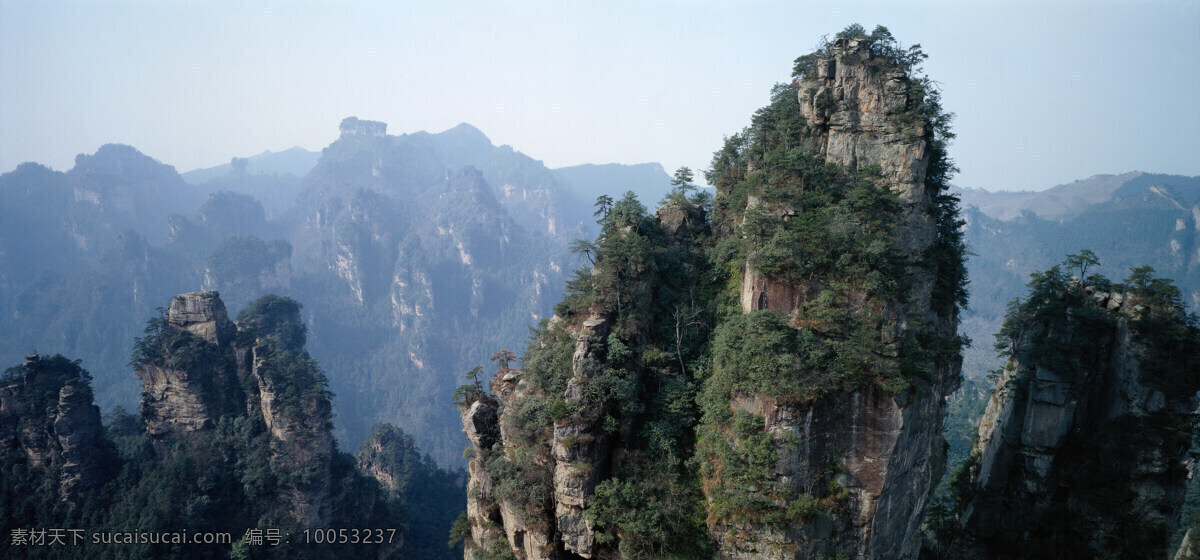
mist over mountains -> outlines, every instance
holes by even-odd
[[[217,289],[234,309],[267,291],[292,295],[305,304],[312,351],[330,373],[340,435],[358,441],[373,420],[388,419],[413,429],[419,445],[447,465],[456,461],[460,440],[454,416],[433,403],[447,402],[457,376],[501,348],[522,348],[527,327],[548,316],[568,272],[579,264],[566,245],[594,231],[590,202],[600,194],[633,190],[651,205],[669,189],[670,178],[659,164],[575,166],[553,170],[507,146],[496,147],[478,130],[465,123],[442,133],[375,135],[352,123],[320,154],[298,148],[236,160],[231,164],[181,174],[128,146],[105,145],[92,155],[80,155],[73,169],[59,173],[30,162],[0,176],[0,290],[4,336],[0,354],[10,364],[32,349],[81,357],[96,377],[96,399],[103,409],[136,406],[139,385],[125,366],[128,345],[155,308],[184,290]],[[1021,293],[1028,275],[1083,247],[1094,249],[1112,276],[1143,262],[1178,282],[1193,310],[1200,301],[1196,228],[1200,179],[1142,173],[1098,176],[1043,191],[1009,193],[959,189],[965,211],[972,299],[962,328],[976,343],[966,351],[965,376],[977,380],[999,365],[989,346],[1007,302]]]
[[[463,440],[448,401],[462,374],[501,348],[523,348],[529,326],[548,316],[578,258],[568,253],[568,243],[595,230],[589,188],[579,189],[541,163],[508,147],[495,147],[479,130],[464,124],[442,133],[382,134],[384,124],[347,119],[339,137],[300,178],[308,153],[294,150],[235,161],[223,173],[189,173],[199,185],[188,184],[174,169],[127,146],[105,145],[93,155],[80,155],[74,168],[63,174],[32,163],[0,176],[0,328],[0,359],[15,364],[30,350],[80,357],[95,377],[96,399],[101,408],[136,409],[140,387],[127,364],[130,345],[148,319],[176,293],[217,289],[234,310],[266,292],[292,296],[304,304],[312,352],[329,374],[340,437],[357,443],[374,421],[387,416],[410,431],[420,447],[446,465],[457,463]],[[660,165],[638,170],[639,188],[670,184]],[[599,168],[620,174],[623,165]]]
[[[1065,255],[1089,248],[1101,259],[1100,273],[1122,278],[1133,266],[1150,265],[1162,276],[1172,278],[1183,292],[1183,300],[1192,311],[1200,310],[1200,178],[1133,172],[1120,175],[1102,175],[1041,191],[1012,193],[959,190],[964,210],[966,238],[971,252],[968,262],[971,280],[971,303],[963,321],[963,329],[976,343],[967,351],[964,373],[968,378],[977,377],[1000,366],[990,347],[1008,303],[1022,293],[1031,273],[1045,269],[1061,261]]]

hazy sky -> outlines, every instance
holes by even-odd
[[[961,168],[957,184],[990,189],[1038,189],[1098,174],[1135,170],[1200,175],[1200,2],[884,2],[382,2],[19,2],[0,0],[0,172],[31,159],[65,171],[79,152],[91,153],[106,142],[126,143],[182,171],[295,145],[318,150],[336,138],[338,121],[349,115],[388,122],[388,132],[440,131],[465,121],[481,128],[496,144],[509,144],[553,167],[585,163],[659,161],[666,167],[706,168],[725,135],[739,131],[766,101],[772,83],[788,80],[793,60],[848,24],[886,25],[903,44],[920,43],[930,56],[925,69],[942,87],[945,108],[957,114],[952,154]]]

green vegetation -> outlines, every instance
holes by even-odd
[[[557,319],[541,323],[525,354],[520,395],[503,405],[504,430],[513,447],[489,455],[486,463],[502,494],[545,519],[553,519],[549,472],[552,426],[583,425],[587,432],[562,441],[569,451],[585,444],[621,446],[623,455],[600,480],[585,510],[599,546],[625,558],[709,558],[714,550],[706,525],[746,521],[782,530],[843,515],[850,495],[835,482],[841,468],[836,450],[785,485],[774,474],[781,460],[795,458],[805,443],[799,435],[767,430],[763,416],[731,404],[742,395],[772,401],[771,406],[811,406],[824,397],[872,386],[896,393],[929,381],[931,369],[951,367],[965,340],[947,335],[944,327],[897,315],[908,299],[913,271],[928,271],[935,282],[932,304],[939,321],[950,321],[966,302],[964,248],[956,198],[946,192],[954,167],[946,154],[949,122],[929,81],[914,77],[905,110],[889,116],[895,126],[926,140],[931,156],[924,189],[933,202],[926,217],[936,230],[934,246],[920,255],[907,255],[900,246],[902,205],[877,165],[848,169],[813,152],[813,133],[793,90],[781,84],[745,130],[728,138],[705,175],[717,197],[695,186],[691,169],[679,168],[655,220],[630,192],[618,200],[603,195],[594,205],[602,233],[594,240],[574,242],[573,249],[588,265],[567,281],[565,297],[555,308]],[[919,49],[902,50],[882,27],[870,36],[853,27],[844,34],[867,40],[878,67],[914,72],[924,56]],[[792,301],[760,302],[743,314],[740,290],[745,269],[789,291]],[[584,325],[598,325],[603,335],[579,342]],[[817,60],[801,57],[796,77],[805,76],[803,65]]]
[[[186,331],[171,327],[167,321],[165,308],[158,307],[158,316],[148,320],[144,332],[144,336],[135,338],[134,348],[128,366],[135,368],[150,365],[169,369],[180,370],[198,369],[207,365],[220,364],[222,359],[216,345]]]
[[[1086,275],[1088,268],[1100,266],[1099,258],[1088,249],[1069,255],[1062,264],[1031,275],[1026,297],[1012,301],[994,346],[999,355],[1009,358],[1009,368],[1020,368],[1005,389],[1016,402],[1027,400],[1035,370],[1045,370],[1077,383],[1100,387],[1117,381],[1101,377],[1126,366],[1112,362],[1126,328],[1134,344],[1128,356],[1137,360],[1138,384],[1163,392],[1165,404],[1145,412],[1127,411],[1114,418],[1099,417],[1097,409],[1076,410],[1075,415],[1087,423],[1087,432],[1073,431],[1053,458],[1063,492],[1037,497],[1034,502],[1004,505],[1022,520],[1018,527],[1009,532],[1007,527],[983,545],[1001,553],[1023,555],[1022,551],[1037,550],[1036,558],[1086,558],[1100,551],[1122,557],[1140,556],[1149,550],[1161,550],[1167,541],[1167,525],[1146,519],[1134,506],[1142,499],[1131,485],[1137,462],[1149,457],[1176,454],[1192,445],[1193,426],[1181,409],[1200,389],[1200,332],[1195,315],[1185,316],[1178,289],[1168,280],[1156,277],[1151,266],[1134,267],[1126,281],[1117,284],[1098,274]],[[961,532],[958,521],[968,503],[978,498],[974,508],[1002,507],[993,502],[1007,498],[981,494],[976,485],[979,457],[974,454],[949,477],[946,488],[937,496],[926,518],[927,547],[934,557],[942,557]],[[1166,471],[1156,476],[1158,481],[1170,485],[1186,475],[1168,458]],[[1105,525],[1102,534],[1093,535],[1096,522]]]
[[[90,402],[90,375],[75,362],[56,355],[6,370],[0,385],[16,387],[11,407],[0,414],[0,427],[19,427],[20,447],[45,450],[47,459],[40,463],[21,450],[0,454],[0,530],[40,527],[86,528],[91,531],[230,532],[235,542],[214,545],[146,543],[128,545],[8,548],[9,557],[66,558],[376,558],[381,548],[362,544],[312,546],[298,543],[303,528],[294,520],[296,491],[313,491],[330,482],[329,527],[394,528],[404,544],[399,559],[460,558],[461,550],[447,549],[444,542],[465,498],[461,473],[445,473],[416,451],[411,438],[395,428],[381,425],[372,433],[376,445],[359,450],[395,484],[387,488],[357,470],[354,458],[335,449],[304,454],[305,439],[332,427],[308,425],[286,443],[273,437],[259,408],[237,403],[239,411],[214,418],[211,427],[178,439],[151,441],[142,418],[118,409],[108,416],[99,442],[79,441],[73,455],[81,464],[89,485],[62,499],[59,482],[65,471],[56,409],[61,386],[72,382]],[[328,413],[318,410],[329,398],[323,374],[304,349],[304,328],[299,322],[299,304],[287,298],[266,295],[238,314],[245,327],[237,344],[255,344],[260,360],[258,372],[274,390],[273,411],[290,422],[301,423]],[[212,377],[231,365],[215,346],[170,325],[160,311],[135,345],[134,364],[186,369],[195,378]],[[279,529],[293,542],[272,547],[246,544],[242,533],[251,528]],[[421,511],[421,516],[409,517],[408,510]]]
[[[300,349],[305,345],[307,329],[300,317],[301,304],[288,297],[271,294],[267,294],[249,303],[237,316],[239,330],[251,336],[270,342],[273,346],[292,351]]]
[[[394,484],[383,489],[392,499],[404,504],[408,513],[406,517],[407,533],[401,555],[405,559],[426,560],[462,558],[461,538],[453,539],[457,518],[465,519],[464,505],[466,500],[465,488],[462,482],[463,473],[443,470],[437,467],[430,456],[417,449],[412,437],[390,424],[378,424],[355,454],[359,460],[387,472]],[[446,547],[447,535],[456,542],[450,547]]]
[[[514,502],[545,517],[553,517],[551,473],[544,467],[554,423],[590,425],[589,432],[563,441],[569,449],[597,439],[629,438],[621,443],[629,452],[626,459],[600,483],[584,514],[595,528],[597,544],[614,549],[627,558],[709,558],[711,554],[704,519],[699,479],[690,461],[698,412],[695,403],[697,376],[708,370],[706,356],[715,295],[704,251],[708,236],[707,206],[710,198],[691,184],[690,170],[680,169],[666,203],[679,216],[681,236],[672,241],[631,192],[616,200],[602,196],[596,203],[601,232],[597,239],[574,244],[595,266],[577,272],[556,310],[559,320],[544,322],[535,333],[524,360],[523,379],[531,391],[507,405],[505,430],[518,446],[487,458],[487,468],[498,481],[496,497]],[[574,371],[575,334],[582,322],[599,317],[610,327],[607,335],[588,341],[594,353],[578,366],[590,373],[572,400],[563,398]]]
[[[947,153],[950,116],[942,110],[938,93],[918,67],[925,57],[917,45],[904,51],[882,26],[869,35],[859,26],[850,26],[836,38],[864,40],[872,58],[866,64],[880,70],[899,69],[911,75],[907,105],[890,117],[893,125],[925,139],[931,155],[924,186],[934,202],[927,216],[937,229],[934,246],[913,261],[898,248],[900,200],[882,180],[880,168],[869,165],[852,170],[827,162],[811,151],[810,130],[793,88],[781,84],[772,91],[771,104],[756,112],[749,128],[729,138],[714,156],[707,180],[717,186],[716,227],[725,237],[710,253],[715,271],[724,276],[725,304],[712,338],[712,375],[707,379],[701,401],[705,415],[700,433],[703,470],[714,517],[783,525],[821,515],[836,517],[845,493],[833,483],[837,462],[786,489],[770,479],[775,468],[758,440],[746,435],[744,412],[731,413],[730,401],[738,395],[768,396],[775,404],[810,405],[822,397],[873,385],[894,393],[928,381],[931,370],[951,367],[966,341],[909,316],[902,323],[892,310],[907,299],[912,268],[933,270],[932,311],[940,318],[953,318],[966,304],[965,250],[956,197],[948,192],[950,177],[956,170]],[[773,284],[789,286],[791,301],[768,301],[764,292],[746,315],[734,304],[747,266]],[[794,83],[814,76],[816,61],[831,54],[832,41],[815,53],[797,59]],[[795,444],[761,434],[777,453]]]

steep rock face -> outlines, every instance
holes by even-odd
[[[61,451],[62,467],[61,495],[64,500],[77,502],[85,498],[88,492],[97,486],[101,479],[100,473],[93,462],[100,453],[103,437],[103,428],[100,421],[99,408],[93,404],[92,393],[88,384],[78,380],[73,380],[63,385],[59,392],[57,410],[53,425],[54,433]]]
[[[599,202],[602,232],[595,242],[576,245],[594,267],[568,282],[567,296],[533,338],[522,370],[503,372],[490,385],[498,403],[500,444],[472,463],[472,488],[489,488],[494,510],[473,501],[473,526],[487,527],[497,514],[512,554],[527,559],[710,557],[749,559],[818,557],[915,558],[921,543],[920,525],[927,500],[944,467],[944,398],[958,383],[957,310],[963,299],[962,248],[953,200],[941,196],[946,184],[945,132],[935,93],[900,69],[911,67],[884,30],[876,42],[843,40],[824,46],[798,83],[800,95],[778,88],[747,130],[728,139],[707,179],[718,187],[715,199],[680,181],[653,218],[633,197]],[[468,433],[478,432],[479,409],[464,418]]]
[[[574,421],[558,421],[554,423],[551,452],[554,462],[554,488],[557,529],[561,533],[564,549],[585,558],[591,558],[594,552],[595,536],[591,524],[583,516],[584,507],[593,495],[597,483],[606,477],[616,435],[606,431],[601,424],[609,410],[591,410]],[[605,316],[593,315],[585,319],[575,336],[576,342],[572,360],[572,373],[563,399],[568,404],[580,402],[590,380],[599,373],[605,350],[603,344],[596,342],[606,340],[612,325]]]
[[[215,292],[193,292],[175,296],[169,305],[166,317],[171,326],[195,335],[214,345],[223,346],[231,342],[237,326],[229,319],[223,302]]]
[[[459,407],[465,432],[471,444],[471,458],[468,466],[467,513],[471,525],[470,534],[465,540],[465,560],[475,560],[488,551],[497,550],[508,545],[499,506],[494,496],[494,481],[484,465],[492,452],[493,446],[500,441],[499,421],[497,413],[499,402],[485,395],[481,395],[473,402]]]
[[[620,366],[615,355],[629,351],[621,340],[639,335],[615,332],[619,316],[649,324],[654,280],[650,274],[622,293],[621,311],[596,305],[584,310],[572,310],[569,318],[554,316],[547,323],[530,352],[547,352],[559,357],[547,371],[536,373],[509,368],[505,360],[489,386],[496,400],[483,396],[468,407],[461,407],[465,432],[475,445],[470,472],[468,512],[476,529],[474,551],[506,545],[518,558],[547,560],[603,557],[614,549],[600,540],[589,511],[594,505],[598,484],[613,477],[616,469],[629,456],[634,418],[629,409],[641,398],[634,382],[622,389],[617,388],[631,380],[618,380],[612,370]],[[668,203],[656,216],[638,224],[610,224],[609,238],[630,241],[639,238],[638,227],[657,232],[664,243],[678,247],[708,227],[704,212],[699,206]],[[606,275],[604,266],[590,275],[595,279]],[[539,378],[543,375],[555,378],[554,382]]]
[[[440,134],[377,135],[345,134],[325,150],[319,164],[306,178],[296,212],[301,218],[290,239],[294,246],[293,289],[306,297],[321,336],[315,337],[310,349],[317,357],[341,356],[352,346],[347,374],[334,381],[334,389],[343,400],[341,419],[348,432],[363,434],[377,418],[404,426],[442,465],[458,462],[461,444],[455,413],[431,404],[449,399],[456,382],[443,372],[464,370],[485,357],[484,349],[515,346],[523,337],[529,322],[547,316],[566,274],[567,242],[581,224],[574,219],[570,229],[560,207],[579,208],[547,195],[568,188],[540,163],[508,148],[495,147],[477,130],[465,125]],[[379,403],[379,414],[366,414],[365,402]],[[445,337],[444,332],[475,333],[479,336]]]
[[[561,546],[555,539],[555,528],[557,501],[557,488],[552,486],[555,467],[554,458],[544,450],[533,451],[521,444],[518,437],[513,434],[514,424],[508,413],[519,400],[530,395],[531,391],[520,373],[515,372],[492,378],[491,392],[498,397],[501,413],[496,419],[502,449],[497,449],[494,444],[481,465],[480,487],[491,487],[498,520],[502,531],[503,540],[491,547],[507,545],[512,551],[528,559],[550,560],[558,557]],[[497,453],[501,454],[504,462],[510,465],[519,460],[517,453],[524,453],[523,461],[531,473],[541,479],[541,490],[549,488],[556,494],[547,502],[544,496],[541,500],[527,500],[522,496],[496,495],[497,486],[504,483],[504,473],[494,474],[486,469],[494,465],[493,458],[497,458]],[[474,416],[484,427],[490,415],[485,407],[476,410],[481,416]],[[480,439],[481,444],[488,440]]]
[[[106,451],[99,409],[93,402],[92,393],[77,363],[73,363],[60,356],[46,359],[34,354],[28,356],[15,377],[0,385],[0,457],[13,453],[21,454],[34,468],[58,467],[58,500],[73,506],[81,504],[107,479],[107,469],[104,464]]]
[[[519,426],[521,401],[535,395],[521,371],[512,370],[492,378],[491,390],[498,400],[478,393],[474,402],[460,407],[465,432],[472,443],[473,457],[469,466],[468,514],[472,522],[472,542],[467,545],[467,559],[474,558],[482,551],[506,546],[525,559],[590,558],[596,553],[595,532],[583,513],[592,498],[597,483],[607,476],[617,435],[607,431],[601,426],[606,410],[590,409],[573,418],[556,421],[545,428],[548,446],[530,448],[514,430],[529,430],[529,426]],[[605,339],[611,326],[605,318],[593,315],[568,331],[574,342],[569,377],[562,398],[565,403],[579,403],[589,382],[602,366],[603,345],[595,341]],[[511,465],[526,462],[528,476],[539,478],[548,494],[546,501],[524,501],[524,497],[495,495],[496,486],[515,474],[507,470],[497,475],[489,471],[502,456],[501,464]]]
[[[1192,354],[1199,347],[1195,330],[1168,344],[1160,333],[1184,324],[1181,310],[1130,292],[1106,292],[1074,284],[1053,297],[1064,302],[1056,317],[1036,317],[1028,322],[1055,325],[1018,340],[980,422],[971,489],[960,518],[964,531],[953,550],[955,558],[992,559],[1028,557],[1027,543],[1037,544],[1037,557],[1059,557],[1066,553],[1091,558],[1165,557],[1184,497],[1197,400],[1196,393],[1200,368]],[[1048,343],[1057,349],[1075,349],[1080,356],[1067,362],[1056,353],[1037,350]],[[1169,382],[1162,374],[1162,361],[1173,362],[1185,376]]]
[[[322,376],[304,350],[306,336],[298,305],[290,299],[269,295],[252,302],[240,326],[229,320],[224,304],[216,292],[193,292],[174,297],[163,318],[151,321],[151,332],[141,341],[136,372],[145,384],[142,411],[149,433],[162,451],[170,443],[211,428],[224,415],[246,415],[261,420],[271,436],[271,465],[284,475],[279,491],[286,513],[303,527],[327,527],[332,514],[335,489],[341,481],[335,480],[331,462],[336,451],[332,430],[332,409]]]
[[[946,396],[958,386],[960,357],[953,355],[925,362],[907,388],[897,391],[871,384],[827,393],[813,400],[781,402],[767,394],[731,394],[730,409],[761,417],[779,458],[766,485],[770,493],[789,495],[812,494],[827,482],[840,489],[825,494],[842,513],[829,517],[806,518],[771,527],[758,522],[716,520],[709,523],[725,557],[742,559],[803,557],[841,554],[856,558],[914,558],[920,547],[920,522],[930,494],[944,469],[945,455],[941,434]],[[849,171],[876,168],[878,184],[899,195],[894,238],[903,265],[903,297],[880,299],[854,288],[844,295],[853,315],[870,310],[894,324],[878,334],[881,341],[900,351],[904,341],[927,335],[951,341],[956,337],[957,313],[952,305],[934,305],[938,273],[952,279],[955,271],[930,264],[929,256],[936,246],[938,185],[926,180],[931,155],[929,123],[915,116],[924,101],[906,71],[885,61],[865,39],[840,38],[812,60],[812,68],[795,83],[812,150],[823,162],[839,164]],[[787,314],[795,328],[809,328],[805,310],[830,289],[830,278],[786,279],[759,271],[749,259],[741,270],[740,299],[743,313],[769,310]],[[806,209],[764,201],[750,194],[743,212],[755,212],[786,221],[804,213]]]
[[[191,432],[209,428],[220,415],[241,411],[244,400],[232,361],[233,355],[233,341],[237,328],[229,319],[224,304],[215,292],[193,292],[172,297],[159,331],[174,336],[155,350],[156,355],[141,361],[135,370],[143,385],[142,411],[150,435],[159,440],[179,438]]]
[[[280,394],[287,390],[280,387],[293,382],[285,377],[291,372],[280,371],[273,362],[272,355],[275,351],[269,344],[255,344],[252,350],[252,374],[257,386],[260,412],[271,435],[272,461],[277,467],[287,472],[305,470],[319,474],[288,486],[287,496],[290,514],[304,527],[327,527],[330,518],[333,481],[330,468],[335,445],[332,433],[332,411],[330,402],[323,391],[311,391],[282,398]]]

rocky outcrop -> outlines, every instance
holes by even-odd
[[[798,81],[799,99],[779,95],[756,116],[752,129],[729,141],[714,159],[717,190],[711,225],[705,211],[706,196],[679,196],[689,191],[685,184],[650,218],[635,200],[623,199],[601,220],[603,233],[596,243],[579,245],[595,265],[589,276],[572,281],[567,298],[529,346],[531,369],[498,375],[490,386],[498,404],[499,446],[475,449],[471,488],[492,490],[493,502],[471,501],[474,527],[502,527],[510,549],[521,558],[567,559],[627,556],[633,550],[751,560],[832,557],[913,559],[920,549],[922,513],[946,462],[941,430],[946,398],[959,382],[956,297],[962,289],[962,247],[957,245],[955,209],[938,201],[945,180],[926,176],[932,161],[944,165],[944,147],[925,109],[937,110],[888,43],[840,39],[817,54],[813,71]],[[478,403],[461,410],[468,434],[484,432],[491,419]],[[713,312],[728,296],[739,298],[744,317]],[[811,247],[827,241],[842,253],[807,261]],[[848,264],[865,255],[886,253],[889,264]],[[516,487],[539,499],[519,501],[507,490]],[[668,498],[653,496],[659,484],[676,492]],[[687,467],[675,448],[696,452]],[[764,350],[765,338],[790,341]],[[477,534],[476,551],[491,542]],[[816,167],[829,176],[807,176]]]
[[[251,374],[257,385],[260,412],[271,435],[272,463],[285,472],[305,471],[317,474],[300,481],[285,484],[289,506],[288,510],[302,527],[322,527],[328,525],[331,512],[331,491],[333,484],[330,467],[335,445],[332,433],[332,413],[331,404],[322,386],[299,391],[283,388],[296,380],[286,378],[294,372],[281,369],[273,359],[277,350],[270,345],[259,342],[253,348]],[[286,391],[291,394],[280,395]]]
[[[60,495],[64,501],[81,503],[91,490],[99,486],[104,468],[99,463],[104,438],[99,409],[93,402],[92,390],[83,380],[70,380],[59,391],[57,409],[53,425],[54,434],[61,452],[61,472]]]
[[[583,558],[591,558],[594,552],[595,536],[591,523],[584,518],[583,511],[594,491],[596,484],[607,475],[615,435],[605,430],[601,424],[609,410],[586,410],[576,419],[554,422],[551,452],[554,462],[553,478],[555,513],[558,530],[561,534],[564,549]],[[584,320],[575,337],[575,351],[572,357],[572,373],[563,399],[568,403],[579,403],[590,380],[599,373],[605,351],[602,341],[606,340],[612,325],[605,316],[593,315]]]
[[[93,402],[93,396],[83,371],[76,362],[72,362],[61,356],[46,358],[31,353],[22,366],[16,367],[16,375],[0,386],[0,457],[10,454],[21,454],[31,467],[42,469],[57,468],[58,500],[71,506],[79,506],[107,480],[109,470],[99,408]]]
[[[494,446],[500,441],[498,410],[499,402],[485,395],[478,395],[477,399],[459,407],[465,432],[471,444],[471,458],[468,465],[467,514],[471,525],[470,534],[465,540],[465,560],[473,560],[488,552],[507,545],[500,508],[494,495],[495,482],[486,468],[486,460],[492,455]]]
[[[228,317],[224,304],[215,292],[194,292],[174,296],[163,319],[157,324],[159,332],[149,345],[148,354],[137,366],[136,373],[143,383],[142,414],[146,421],[148,433],[159,442],[183,437],[190,433],[210,428],[215,420],[225,414],[234,414],[244,410],[244,398],[233,362],[234,351],[233,342],[238,328]]]
[[[377,121],[361,120],[356,117],[346,117],[340,124],[339,129],[342,137],[355,136],[383,137],[386,133],[386,123]]]
[[[1196,543],[1193,539],[1193,529],[1189,529],[1186,533],[1176,553],[1173,557],[1173,560],[1194,560],[1200,557],[1200,553],[1197,549]]]
[[[271,436],[271,462],[286,479],[280,482],[280,497],[289,516],[303,527],[327,527],[332,513],[333,489],[338,481],[332,479],[331,461],[336,451],[332,430],[332,408],[323,378],[304,350],[305,336],[298,303],[271,294],[251,303],[242,325],[232,323],[217,292],[195,292],[175,296],[155,332],[142,343],[146,348],[136,371],[144,386],[142,410],[148,432],[162,451],[171,443],[212,428],[222,415],[245,415],[261,419]]]
[[[230,344],[237,329],[236,325],[229,319],[224,303],[216,292],[191,292],[173,297],[166,313],[167,322],[171,327],[191,333],[210,343],[219,347]]]
[[[557,558],[562,546],[555,539],[557,488],[550,487],[555,496],[548,505],[545,501],[526,500],[524,496],[496,495],[495,490],[504,480],[488,471],[483,477],[493,490],[494,500],[503,537],[500,544],[506,543],[513,551],[529,560],[551,560]],[[532,449],[523,444],[513,432],[514,422],[510,415],[516,402],[532,393],[520,372],[511,372],[494,378],[491,384],[492,393],[498,397],[502,414],[497,417],[501,447],[497,448],[494,443],[482,466],[486,472],[487,461],[501,453],[510,466],[517,458],[517,452],[532,455],[525,460],[527,470],[544,481],[553,476],[555,465],[554,459],[543,450]],[[486,409],[490,407],[490,403],[476,410],[481,415],[472,419],[484,422],[490,415]],[[481,445],[487,441],[481,438]],[[477,425],[487,426],[485,422]]]
[[[730,408],[761,416],[779,459],[764,488],[766,495],[821,495],[834,514],[805,518],[774,527],[761,523],[710,517],[710,527],[724,557],[742,559],[844,556],[855,558],[915,558],[921,545],[920,523],[930,495],[945,467],[942,421],[946,411],[945,398],[958,386],[961,357],[954,354],[926,362],[907,388],[896,392],[874,384],[826,393],[815,400],[781,402],[767,394],[731,394]],[[935,199],[941,187],[926,180],[932,152],[930,124],[915,112],[924,101],[906,71],[873,51],[867,39],[840,38],[814,56],[813,69],[793,84],[809,130],[807,137],[812,150],[823,162],[839,164],[852,171],[875,167],[879,171],[878,182],[899,196],[894,242],[905,265],[903,282],[908,288],[903,298],[873,301],[866,293],[851,291],[844,296],[854,314],[868,308],[894,322],[895,327],[879,332],[880,340],[899,349],[903,341],[926,336],[951,341],[956,337],[957,313],[952,305],[934,305],[937,274],[955,274],[928,264],[928,256],[934,249],[938,219]],[[741,273],[740,302],[744,313],[767,309],[787,314],[796,328],[807,328],[801,311],[829,288],[825,279],[790,280],[761,272],[748,259]],[[745,207],[786,221],[806,210],[764,201],[751,193]]]
[[[1018,342],[988,403],[978,431],[971,490],[960,517],[964,533],[954,542],[953,558],[992,559],[1026,558],[1031,544],[1042,550],[1037,557],[1060,557],[1068,552],[1091,558],[1166,557],[1183,500],[1195,415],[1198,365],[1193,357],[1174,355],[1171,360],[1184,366],[1190,388],[1168,387],[1147,359],[1165,359],[1153,346],[1171,344],[1163,351],[1190,353],[1186,342],[1163,342],[1161,330],[1184,324],[1181,312],[1132,293],[1098,291],[1075,284],[1054,297],[1062,301],[1062,310],[1045,320],[1055,325]],[[1200,347],[1193,330],[1191,348]],[[1052,344],[1053,353],[1037,349]],[[1074,357],[1063,361],[1060,352]]]
[[[531,396],[531,389],[520,370],[508,370],[493,378],[490,389],[497,399],[478,393],[469,404],[459,406],[465,432],[472,443],[473,457],[469,466],[468,514],[472,522],[472,541],[467,548],[467,558],[474,558],[479,551],[506,545],[524,559],[592,558],[597,554],[595,531],[585,514],[597,484],[609,474],[615,446],[621,435],[601,425],[610,411],[606,408],[584,408],[581,402],[590,382],[603,366],[604,342],[612,326],[606,317],[595,314],[567,329],[574,341],[570,375],[561,398],[566,406],[580,406],[580,412],[553,422],[545,428],[549,446],[531,446],[513,432],[519,422],[520,400]],[[544,488],[550,493],[546,502],[525,502],[518,496],[496,496],[494,490],[501,481],[488,468],[491,459],[502,457],[505,464],[525,463],[527,476],[543,479]],[[561,326],[563,321],[556,318],[552,322]]]

